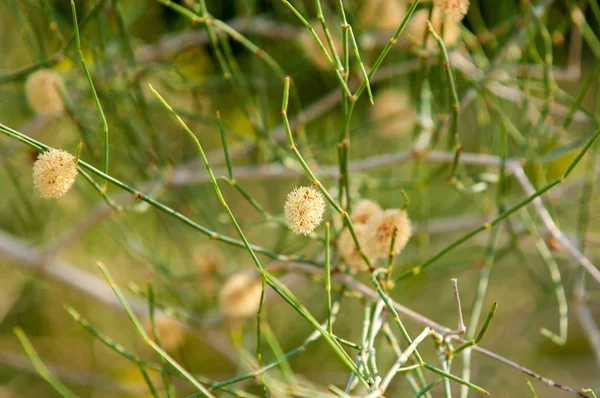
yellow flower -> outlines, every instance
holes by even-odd
[[[404,1],[398,0],[365,0],[363,8],[361,9],[360,16],[362,23],[368,26],[372,26],[384,31],[394,31],[398,28],[404,17],[406,12]]]
[[[380,206],[376,203],[367,199],[363,199],[356,203],[352,208],[351,217],[351,221],[354,223],[365,223],[375,214],[382,210]]]
[[[180,345],[185,335],[184,329],[182,327],[177,321],[159,312],[154,318],[156,331],[159,338],[161,347],[168,351],[173,351]],[[152,340],[154,336],[151,324],[149,319],[146,319],[143,324],[144,329],[147,334]]]
[[[222,269],[225,264],[225,259],[222,252],[214,246],[210,246],[206,245],[199,248],[194,254],[194,265],[199,274],[203,276],[214,274],[217,269]]]
[[[231,319],[250,317],[257,312],[259,306],[262,289],[261,281],[256,279],[253,275],[245,272],[241,272],[233,275],[226,281],[220,292],[219,303],[220,309],[224,316]]]
[[[305,53],[312,63],[317,67],[324,70],[333,68],[328,61],[314,37],[307,29],[300,34],[299,41],[300,44]],[[332,56],[329,45],[321,24],[319,21],[314,21],[310,24],[317,34],[317,35],[330,56]],[[329,24],[328,29],[338,56],[341,56],[342,45],[336,37],[333,29]]]
[[[359,271],[364,271],[368,270],[367,264],[362,257],[356,246],[352,236],[348,228],[346,228],[341,233],[338,240],[338,250],[343,262],[349,266],[353,273],[357,273]],[[369,248],[366,241],[367,231],[365,224],[356,223],[358,224],[354,224],[354,230],[362,249],[371,262],[371,257],[369,254]]]
[[[64,150],[58,149],[50,149],[50,150],[39,154],[33,166],[33,180],[35,186],[43,198],[57,198],[62,196],[69,191],[74,182],[78,172],[74,156]]]
[[[325,202],[322,194],[317,188],[310,186],[305,186],[296,188],[289,193],[284,208],[285,218],[288,226],[292,232],[299,234],[308,235],[321,223],[325,209]]]
[[[406,211],[398,209],[389,209],[376,214],[365,224],[367,230],[366,243],[369,248],[369,252],[377,259],[387,257],[390,253],[390,247],[394,229],[398,231],[392,251],[396,255],[405,247],[412,234],[412,226]]]
[[[378,135],[384,137],[395,137],[410,133],[415,123],[416,112],[411,105],[409,97],[403,92],[396,90],[386,89],[376,93],[374,100],[375,106],[371,107],[370,114],[371,120],[376,124],[375,128]]]
[[[41,69],[29,75],[25,84],[25,92],[28,103],[32,110],[41,115],[48,116],[59,114],[63,111],[64,105],[58,89],[64,87],[63,82],[59,75],[48,69]]]
[[[452,21],[456,22],[460,22],[468,12],[469,4],[469,0],[434,0],[434,5],[440,9],[446,18]]]
[[[434,7],[431,19],[432,26],[436,33],[441,34],[442,22],[444,26],[443,42],[446,46],[450,47],[454,45],[459,37],[460,29],[458,24],[447,17],[443,16],[439,8]],[[427,29],[427,22],[429,15],[429,11],[425,9],[422,9],[415,12],[407,25],[407,29],[410,36],[419,43],[422,43]],[[430,34],[428,36],[427,47],[431,49],[437,48],[437,44]]]

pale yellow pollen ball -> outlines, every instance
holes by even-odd
[[[398,28],[404,17],[406,11],[404,1],[394,0],[366,0],[360,13],[360,17],[363,24],[367,26],[374,27],[386,31],[394,31]]]
[[[225,267],[226,260],[223,252],[213,245],[203,245],[195,251],[193,259],[194,265],[199,277],[198,284],[201,294],[205,296],[212,297],[214,294],[218,287],[218,282],[216,277],[217,273]]]
[[[434,7],[431,19],[431,23],[433,28],[438,35],[441,35],[442,22],[444,26],[443,41],[447,47],[453,46],[457,41],[459,37],[460,31],[459,25],[448,17],[443,16],[441,11],[438,7]],[[421,45],[427,29],[427,23],[429,15],[429,11],[425,9],[421,9],[414,13],[407,26],[408,34]],[[427,47],[431,49],[437,49],[437,44],[431,35],[429,33],[427,43]]]
[[[42,69],[30,74],[25,83],[25,92],[28,103],[31,109],[38,114],[48,116],[59,114],[63,111],[64,105],[59,92],[59,88],[64,88],[64,84],[60,76],[54,72],[48,69]]]
[[[61,149],[50,149],[50,150],[39,154],[33,166],[33,178],[34,184],[42,197],[47,199],[61,197],[69,191],[74,182],[78,172],[74,156],[67,152]]]
[[[288,194],[284,207],[285,218],[288,226],[292,232],[299,234],[308,235],[321,223],[325,209],[325,201],[323,195],[317,188],[310,186],[297,187]]]
[[[354,223],[365,223],[375,214],[382,211],[381,207],[376,203],[370,200],[364,199],[358,202],[352,206],[351,217],[351,221]]]
[[[375,104],[370,110],[370,118],[375,124],[375,130],[378,135],[382,137],[397,137],[411,132],[415,124],[416,114],[415,110],[411,104],[410,99],[404,92],[398,90],[387,89],[376,92],[374,100]]]
[[[460,22],[464,18],[468,11],[469,5],[469,0],[434,0],[434,5],[440,9],[446,18],[452,21],[456,22]]]
[[[324,70],[331,69],[332,67],[319,45],[310,31],[306,30],[299,35],[299,42],[306,55],[315,66]],[[330,47],[320,21],[312,21],[311,25],[330,57],[333,59]],[[337,53],[338,57],[341,56],[342,46],[336,36],[335,31],[329,23],[328,26],[328,30]]]
[[[160,343],[161,347],[168,351],[174,351],[181,343],[185,335],[185,332],[181,325],[175,320],[162,313],[155,314],[154,321],[155,327]],[[154,334],[149,318],[143,322],[143,327],[147,335],[154,341]]]
[[[370,252],[376,259],[388,257],[390,253],[391,242],[394,229],[398,230],[393,248],[392,250],[394,254],[398,254],[406,245],[412,234],[412,226],[406,211],[398,209],[389,209],[376,214],[365,224],[367,229],[366,242]]]
[[[216,247],[206,245],[208,246],[203,246],[197,249],[194,254],[194,265],[199,274],[205,276],[214,274],[217,270],[222,268],[225,264],[225,258],[222,252]]]
[[[348,265],[353,273],[357,273],[359,271],[364,271],[368,270],[367,264],[356,246],[353,238],[348,228],[343,230],[338,239],[338,250],[343,262]],[[365,224],[358,223],[354,225],[354,231],[363,251],[371,262],[371,257],[369,254],[369,248],[366,241],[367,231]]]
[[[219,298],[219,307],[224,316],[230,319],[234,319],[250,317],[257,312],[260,303],[260,299],[262,291],[262,282],[256,278],[252,274],[245,272],[240,272],[233,275],[226,281],[221,290]]]

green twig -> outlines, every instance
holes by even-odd
[[[26,335],[22,329],[18,326],[12,329],[39,375],[57,392],[63,397],[66,398],[76,397],[76,395],[69,390],[59,379],[54,376],[44,364]]]

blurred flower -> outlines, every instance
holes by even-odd
[[[25,92],[28,103],[32,110],[41,115],[48,116],[59,114],[63,111],[64,105],[59,92],[59,87],[64,87],[64,83],[58,74],[48,69],[41,69],[29,75],[25,84]]]
[[[406,211],[398,209],[389,209],[376,214],[365,224],[367,231],[366,236],[366,240],[370,253],[377,259],[387,257],[390,253],[390,248],[393,232],[395,228],[398,230],[393,249],[394,254],[398,254],[406,245],[412,234],[412,226]]]
[[[353,273],[357,273],[359,271],[364,271],[368,270],[368,266],[362,257],[356,246],[352,236],[348,228],[343,230],[338,239],[338,249],[343,262],[348,265]],[[360,244],[362,249],[369,260],[371,260],[371,256],[369,254],[369,248],[366,241],[367,231],[365,224],[358,223],[353,225],[354,227],[354,231]]]
[[[307,29],[300,34],[299,42],[305,53],[312,63],[317,67],[324,70],[332,68],[322,50],[311,33]],[[332,55],[330,49],[326,36],[319,21],[314,21],[310,24],[317,34],[317,35],[330,56]],[[341,44],[335,35],[333,30],[328,25],[328,28],[330,35],[338,56],[340,56],[342,48]]]
[[[284,211],[287,224],[291,231],[297,234],[308,235],[321,223],[325,209],[325,202],[322,194],[317,188],[310,186],[304,186],[302,187],[297,187],[288,194],[284,207]]]
[[[354,223],[366,223],[374,214],[379,212],[383,209],[376,203],[367,199],[363,199],[356,203],[352,208],[351,217],[351,221]]]
[[[205,245],[195,251],[194,256],[194,265],[198,273],[203,276],[214,274],[216,270],[222,269],[225,265],[225,259],[223,253],[217,248],[213,246]]]
[[[154,319],[156,331],[162,348],[167,351],[173,351],[180,345],[183,340],[185,333],[181,325],[175,320],[162,313],[157,313]],[[150,321],[150,319],[146,319],[143,324],[143,328],[148,336],[153,339],[154,335]]]
[[[460,28],[458,24],[448,18],[442,18],[442,12],[436,7],[434,7],[431,19],[431,23],[433,28],[443,39],[445,45],[449,47],[453,46],[456,42],[460,33]],[[425,9],[421,9],[414,13],[407,26],[408,33],[417,43],[422,44],[427,30],[427,23],[429,15],[429,11]],[[428,36],[427,47],[431,49],[437,48],[437,44],[430,34]],[[444,26],[444,33],[442,37],[440,32],[441,32],[442,22]]]
[[[217,273],[225,268],[226,261],[222,251],[213,245],[203,245],[195,251],[193,259],[194,266],[198,275],[198,285],[200,290],[200,294],[207,297],[213,297],[218,287]]]
[[[39,154],[33,166],[33,180],[35,186],[43,198],[57,198],[62,196],[69,191],[74,182],[78,172],[74,156],[67,152],[61,149],[50,149],[50,150]]]
[[[460,22],[468,12],[469,4],[469,0],[434,0],[434,6],[439,8],[442,12],[446,19],[456,22]]]
[[[225,282],[220,293],[219,302],[220,309],[224,316],[231,319],[250,317],[257,312],[259,306],[262,289],[262,283],[251,274],[246,272],[241,272],[233,275]]]
[[[389,31],[396,31],[403,19],[406,11],[404,0],[365,0],[362,8],[360,14],[361,21],[365,26],[374,27],[380,30]]]
[[[396,90],[387,89],[382,91],[377,92],[374,99],[375,105],[370,108],[370,119],[377,124],[375,127],[377,134],[383,137],[396,137],[410,132],[415,124],[415,117],[416,113],[410,102],[409,98],[404,92]]]

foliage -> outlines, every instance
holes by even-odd
[[[594,396],[600,359],[600,332],[594,318],[600,272],[594,263],[599,230],[594,195],[597,165],[600,6],[597,1],[359,0],[122,1],[6,0],[0,7],[0,154],[3,200],[0,206],[0,266],[5,287],[0,308],[0,335],[6,344],[0,351],[0,396],[48,396],[51,390],[62,396],[242,397],[461,396],[506,392],[511,396],[535,395],[546,384],[544,395]],[[41,188],[64,178],[59,192],[44,193]],[[50,164],[32,163],[58,153]],[[16,349],[20,342],[32,365]]]

